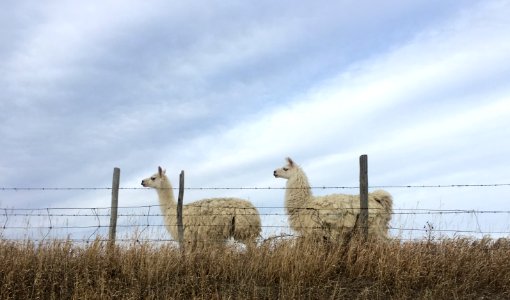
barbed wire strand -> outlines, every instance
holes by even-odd
[[[55,242],[74,242],[91,243],[98,242],[103,243],[110,242],[108,238],[97,237],[93,239],[63,237],[59,239],[46,240],[40,239],[32,239],[28,240],[24,239],[1,239],[1,241],[22,242],[27,242],[31,243],[40,242],[54,243]],[[176,247],[178,245],[178,241],[171,238],[146,238],[135,237],[131,238],[120,238],[116,239],[116,242],[132,244],[148,242],[175,243]],[[482,247],[482,249],[489,250],[510,250],[510,244],[508,239],[502,237],[501,241],[495,240],[491,243],[493,247]],[[442,242],[443,240],[416,238],[406,238],[400,237],[392,240],[399,242],[410,242],[430,244],[436,242]],[[285,239],[286,238],[294,238],[299,237],[292,234],[282,234],[278,235],[269,236],[260,240],[263,243],[279,238]],[[476,247],[484,244],[476,244],[476,241],[472,241],[472,246]],[[198,240],[198,242],[206,242],[217,241],[219,240]],[[465,244],[461,244],[460,247],[465,247]],[[455,239],[451,240],[455,242]]]
[[[441,184],[433,185],[435,184],[425,185],[377,185],[369,186],[369,189],[388,188],[447,188],[470,187],[499,187],[510,186],[510,183],[491,183],[487,184]],[[74,190],[111,190],[113,187],[0,187],[0,191],[51,191]],[[300,187],[293,188],[285,187],[185,187],[184,190],[274,190],[297,189],[304,189]],[[359,186],[313,186],[309,189],[359,189]],[[142,187],[119,187],[119,190],[152,190],[152,188]],[[173,187],[174,190],[178,190],[178,187]]]
[[[489,210],[443,210],[430,210],[428,211],[422,211],[414,212],[410,211],[402,212],[393,212],[392,215],[434,215],[465,214],[510,214],[510,211],[503,210],[499,211]],[[110,217],[110,214],[75,214],[68,214],[60,213],[62,214],[34,213],[5,213],[11,217],[45,217],[49,216],[56,217]],[[119,217],[161,217],[166,216],[161,213],[149,213],[145,214],[141,213],[123,213],[116,215]],[[270,212],[272,213],[259,213],[260,216],[287,216],[287,214],[285,213]],[[231,215],[227,213],[208,213],[207,216]],[[204,214],[188,214],[185,216],[199,216]],[[337,213],[325,213],[324,216],[333,215],[337,215]],[[241,214],[240,212],[235,215],[252,215],[249,213]],[[167,214],[167,216],[172,216],[176,217],[176,214]],[[8,211],[12,209],[0,209],[1,210]]]
[[[0,209],[4,211],[4,215],[38,216],[47,215],[48,211],[69,210],[92,210],[93,214],[90,215],[77,213],[73,214],[51,214],[55,216],[77,216],[81,215],[92,216],[110,216],[110,214],[99,214],[97,210],[110,210],[112,207],[61,207],[27,208],[5,207]],[[417,208],[394,208],[392,214],[460,214],[482,214],[486,213],[499,214],[505,214],[510,213],[510,210],[483,210],[461,209],[439,209]],[[284,210],[287,209],[308,210],[321,211],[331,211],[337,209],[325,208],[299,207],[267,206],[257,206],[257,210],[272,209]],[[117,208],[123,210],[128,209],[150,209],[154,207],[161,207],[161,205],[156,205],[121,206]],[[240,208],[235,206],[212,206],[216,209],[227,209],[231,208],[240,209],[252,210],[252,207],[244,207]],[[210,204],[200,205],[192,203],[183,205],[186,207],[200,207],[211,208]],[[353,207],[349,208],[342,208],[342,210],[353,211],[358,211],[359,207]],[[14,213],[18,211],[29,211],[33,212],[40,211],[39,213]],[[373,207],[369,207],[369,210],[384,210],[383,208]],[[155,216],[162,216],[159,214],[155,214]],[[217,215],[213,214],[209,213],[209,215]],[[129,216],[133,214],[125,214]],[[146,217],[146,214],[141,215]],[[119,216],[123,215],[121,212]],[[250,213],[245,213],[249,215]]]
[[[433,232],[465,233],[488,234],[510,234],[510,231],[492,231],[470,230],[461,229],[439,228],[429,228],[425,226],[421,228],[413,228],[391,227],[388,228],[389,230],[404,231]],[[50,226],[7,226],[2,229],[24,230],[31,229],[33,230],[38,229],[48,229],[49,231],[67,229],[95,229],[94,235],[102,228],[110,228],[110,225],[91,225],[59,226],[50,224]],[[152,227],[160,228],[169,227],[177,227],[177,224],[166,225],[164,224],[117,224],[117,228],[129,228]],[[289,225],[261,225],[261,228],[282,229],[324,229],[322,226],[306,226],[292,227]],[[186,227],[225,227],[225,224],[194,224],[192,225],[186,225]],[[363,228],[362,226],[358,226],[359,228]]]

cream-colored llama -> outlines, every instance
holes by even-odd
[[[211,199],[205,199],[188,204],[183,205],[183,215],[184,241],[196,244],[202,244],[211,242],[218,243],[225,243],[227,239],[232,238],[249,246],[255,245],[261,231],[261,223],[259,214],[256,208],[248,201],[236,198],[213,198]],[[148,178],[142,180],[141,186],[155,188],[158,194],[160,206],[164,219],[165,224],[168,231],[174,239],[178,239],[177,216],[177,204],[175,200],[172,186],[163,169],[158,166],[158,172]]]
[[[360,204],[359,195],[334,194],[313,197],[307,177],[303,170],[289,158],[287,158],[287,165],[274,171],[274,177],[287,179],[285,198],[285,204],[291,228],[302,236],[326,239],[341,239],[354,228],[360,211]],[[368,195],[369,217],[369,236],[384,239],[388,238],[388,229],[392,211],[392,196],[384,190],[376,190]]]

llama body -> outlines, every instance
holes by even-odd
[[[307,237],[331,238],[340,239],[346,234],[351,233],[356,224],[357,219],[360,212],[360,204],[359,195],[335,194],[314,197],[311,191],[307,176],[302,169],[289,158],[287,158],[288,165],[274,171],[274,177],[287,179],[285,199],[285,205],[290,225],[292,229],[301,235]],[[369,236],[377,238],[386,239],[388,236],[389,223],[391,219],[392,207],[392,198],[390,194],[383,190],[377,190],[369,194],[368,198],[369,214]]]
[[[198,201],[189,204],[183,205],[183,218],[184,240],[195,244],[207,242],[221,243],[225,243],[227,239],[232,238],[247,245],[254,245],[261,232],[261,223],[259,214],[257,210],[249,201],[237,198],[212,198]],[[142,180],[142,186],[155,188],[158,194],[159,201],[165,224],[168,231],[175,240],[178,236],[177,219],[177,204],[174,197],[172,186],[166,175],[164,170],[159,167],[157,173],[150,177]]]

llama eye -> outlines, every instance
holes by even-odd
[[[155,177],[151,177],[151,179],[153,182],[156,178]]]
[[[288,171],[290,169],[287,168],[283,168],[284,171]]]

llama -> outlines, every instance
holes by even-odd
[[[291,158],[287,158],[287,165],[274,171],[273,175],[277,178],[287,179],[285,198],[285,206],[291,228],[302,236],[325,239],[340,239],[345,238],[347,234],[351,234],[356,224],[360,209],[359,195],[333,194],[322,196],[313,196],[306,174]],[[392,196],[384,190],[376,190],[369,194],[368,198],[369,214],[369,236],[374,238],[383,239],[388,239],[388,229],[392,211]]]
[[[247,246],[254,246],[261,232],[261,222],[259,214],[257,210],[249,201],[237,198],[213,198],[211,199],[205,199],[188,204],[183,205],[183,215],[184,241],[190,242],[194,245],[201,244],[205,242],[214,242],[224,244],[230,238],[243,243]],[[175,200],[172,186],[164,170],[158,166],[158,172],[148,178],[142,180],[142,186],[156,189],[159,199],[160,206],[166,227],[171,236],[176,240],[178,236],[177,219],[177,204]]]

